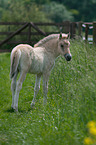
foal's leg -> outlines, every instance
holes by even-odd
[[[48,88],[48,84],[49,74],[44,74],[43,77],[43,86],[44,98],[44,106],[46,104],[47,100],[47,96]]]
[[[22,84],[25,79],[26,75],[26,72],[21,72],[20,75],[20,77],[18,81],[17,80],[16,89],[14,100],[14,107],[12,107],[16,110],[14,111],[18,111],[18,103],[19,93],[22,87]]]
[[[32,108],[35,104],[36,97],[38,92],[40,88],[40,84],[41,76],[42,75],[38,74],[36,75],[36,79],[34,91],[34,96],[31,104]]]
[[[14,98],[16,87],[16,83],[18,72],[16,72],[16,73],[12,79],[11,87],[12,93],[12,106],[11,106],[13,109],[14,105]]]

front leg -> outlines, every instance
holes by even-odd
[[[47,102],[47,96],[48,88],[48,84],[49,74],[45,74],[47,75],[43,75],[43,89],[44,97],[43,102],[44,100],[44,106]]]
[[[40,86],[41,74],[37,74],[39,75],[36,75],[36,79],[34,91],[34,95],[31,105],[32,108],[35,104],[36,98],[36,97],[40,89]]]

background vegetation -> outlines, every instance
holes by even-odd
[[[0,0],[0,20],[3,21],[25,21],[42,22],[47,21],[61,22],[66,20],[77,21],[95,21],[96,19],[96,15],[95,11],[96,5],[96,0],[79,0],[81,1],[76,0],[72,1],[72,0],[35,0]]]
[[[23,87],[20,93],[19,104],[19,113],[12,112],[11,107],[12,100],[11,89],[11,81],[9,77],[10,67],[10,53],[0,54],[0,145],[8,145],[6,144],[15,145],[21,145],[19,144],[27,145],[31,144],[36,145],[77,145],[83,145],[84,140],[88,135],[87,128],[86,126],[88,122],[92,120],[96,120],[96,53],[95,48],[92,44],[91,46],[86,44],[81,41],[71,41],[70,49],[72,54],[72,61],[66,63],[65,58],[59,57],[56,61],[55,67],[53,69],[50,76],[49,82],[48,101],[46,106],[43,106],[42,80],[41,83],[41,88],[39,93],[37,97],[37,101],[33,111],[30,106],[33,96],[34,92],[35,76],[28,73],[23,85]]]

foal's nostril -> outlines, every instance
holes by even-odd
[[[72,57],[71,55],[68,55],[66,59],[68,60],[66,61],[70,61]]]
[[[65,57],[67,61],[70,61],[72,57],[71,54],[65,54]]]

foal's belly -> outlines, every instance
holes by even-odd
[[[43,61],[39,60],[35,60],[34,62],[33,60],[29,70],[29,73],[35,74],[42,73],[44,68]]]

